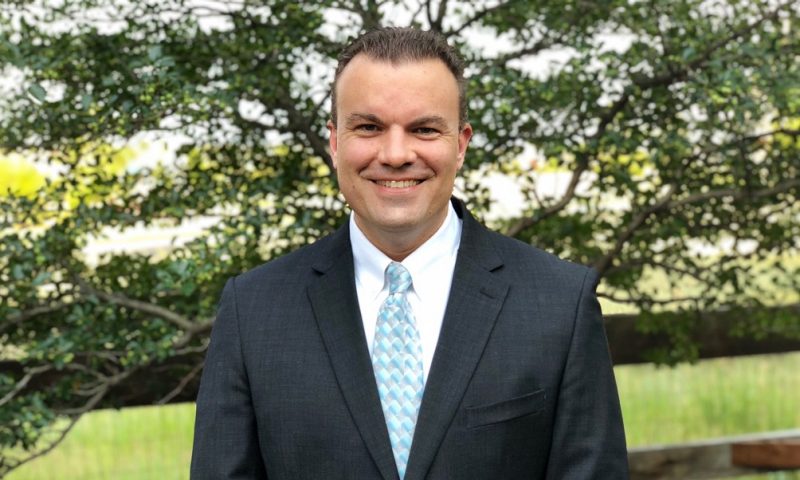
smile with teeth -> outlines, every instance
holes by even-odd
[[[383,180],[377,180],[374,182],[381,186],[391,188],[408,188],[419,184],[422,182],[419,180],[405,180],[397,181],[393,180],[389,181]]]

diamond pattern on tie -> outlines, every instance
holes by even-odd
[[[400,478],[404,478],[424,386],[421,342],[412,311],[406,293],[412,282],[409,272],[400,263],[392,262],[386,269],[390,292],[379,311],[373,347],[372,360],[380,397]]]

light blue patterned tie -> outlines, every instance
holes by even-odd
[[[378,318],[373,346],[372,361],[385,418],[400,479],[404,478],[424,386],[421,342],[412,311],[406,293],[412,282],[409,272],[400,263],[392,262],[386,269],[390,293],[380,308]]]

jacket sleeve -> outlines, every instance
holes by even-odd
[[[245,480],[266,479],[267,477],[260,451],[253,405],[251,399],[249,382],[242,354],[236,296],[235,279],[230,279],[224,288],[212,332],[198,394],[190,479],[195,480],[214,480],[229,479]]]
[[[628,478],[628,466],[624,431],[619,401],[600,307],[595,294],[597,276],[594,270],[589,269],[584,277],[575,317],[571,342],[559,389],[555,415],[553,435],[546,476],[548,480],[570,479],[575,480],[592,479],[623,480]]]

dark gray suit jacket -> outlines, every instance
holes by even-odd
[[[520,242],[489,231],[475,221],[460,202],[453,201],[464,225],[449,301],[423,397],[405,479],[627,479],[626,449],[620,409],[600,311],[594,292],[596,275],[588,268],[566,262]],[[191,479],[398,479],[358,306],[347,224],[331,236],[230,280],[225,288],[212,334],[199,392],[191,473]]]

